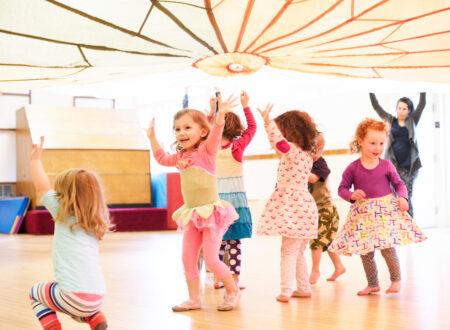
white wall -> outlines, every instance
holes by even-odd
[[[299,109],[309,112],[326,136],[326,149],[346,149],[358,123],[365,117],[378,118],[371,106],[368,95],[369,89],[368,85],[346,85],[347,80],[335,80],[329,83],[299,80],[291,75],[282,73],[277,81],[261,76],[250,83],[246,79],[203,81],[181,80],[169,74],[163,80],[161,75],[148,78],[137,84],[131,81],[116,85],[112,82],[100,86],[62,87],[37,90],[32,91],[32,103],[42,105],[72,106],[74,95],[83,96],[96,96],[102,98],[115,98],[117,109],[133,109],[137,111],[143,129],[147,127],[152,117],[156,117],[156,134],[167,151],[174,140],[172,129],[174,113],[180,109],[185,88],[189,86],[190,107],[205,111],[209,108],[208,98],[213,95],[213,86],[220,86],[224,96],[246,89],[250,96],[250,104],[257,119],[258,129],[254,140],[247,149],[246,154],[272,153],[256,107],[264,108],[267,102],[274,102],[273,117],[289,109]],[[415,186],[414,202],[417,222],[423,226],[450,226],[450,219],[448,202],[450,179],[444,170],[450,171],[449,164],[448,147],[450,143],[450,135],[445,128],[450,126],[450,117],[447,110],[450,105],[450,94],[442,92],[442,88],[435,93],[427,93],[427,105],[417,131],[420,152],[423,165]],[[263,160],[261,161],[247,161],[244,165],[244,173],[249,199],[267,199],[275,185],[277,160]],[[0,182],[15,182],[15,143],[14,132],[0,130]],[[420,89],[407,83],[402,84],[401,93],[389,90],[389,86],[381,88],[379,83],[376,89],[379,102],[386,110],[395,114],[395,106],[398,98],[406,95],[417,105]],[[0,96],[0,128],[15,128],[15,111],[29,101],[25,98],[14,99],[7,96]],[[345,203],[341,203],[337,195],[337,188],[343,170],[355,156],[328,156],[327,160],[332,171],[330,179],[332,192],[338,204],[343,205],[342,209],[346,209]],[[109,103],[94,101],[90,103],[88,99],[81,101],[85,107],[107,107]],[[163,168],[156,164],[152,157],[151,172],[175,171],[175,169]],[[434,121],[440,121],[441,129],[434,128]],[[244,119],[242,109],[237,109],[238,114]]]

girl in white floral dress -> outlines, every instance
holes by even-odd
[[[293,297],[311,297],[311,292],[307,266],[304,252],[310,239],[317,238],[318,226],[318,213],[315,201],[308,190],[308,177],[311,171],[313,162],[311,154],[316,149],[315,140],[317,133],[316,125],[307,113],[296,110],[285,112],[273,120],[269,120],[269,115],[273,105],[268,105],[264,111],[258,109],[264,120],[265,128],[272,146],[275,150],[280,160],[278,170],[276,187],[265,207],[258,225],[258,235],[282,236],[281,253],[281,294],[277,297],[277,301],[288,302]],[[293,288],[294,277],[297,283],[297,290]]]

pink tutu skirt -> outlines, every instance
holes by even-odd
[[[232,223],[239,218],[238,214],[230,203],[222,200],[219,200],[213,203],[192,208],[189,208],[184,205],[174,212],[172,217],[178,226],[178,231],[185,231],[191,226],[193,226],[199,230],[207,229],[214,235],[224,236],[224,234]]]

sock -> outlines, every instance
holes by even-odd
[[[95,330],[95,327],[99,324],[103,322],[107,323],[106,322],[106,318],[102,312],[100,311],[95,314],[89,317],[87,317],[85,318],[92,330]]]
[[[39,321],[45,330],[62,330],[61,324],[60,323],[56,316],[56,314],[50,314],[43,318],[39,320]]]

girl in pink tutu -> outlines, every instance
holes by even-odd
[[[392,282],[386,293],[394,293],[399,292],[401,285],[401,278],[399,261],[396,253],[395,246],[425,241],[426,237],[407,212],[408,208],[408,194],[405,185],[391,162],[380,158],[383,153],[388,132],[385,123],[371,119],[366,119],[358,125],[355,135],[355,140],[350,143],[351,151],[355,153],[360,152],[362,157],[351,163],[345,170],[338,191],[339,196],[352,203],[347,220],[338,233],[329,250],[336,253],[344,255],[360,254],[368,283],[366,288],[358,292],[358,295],[366,295],[380,291],[377,268],[374,258],[376,249],[380,250],[387,264]],[[397,198],[392,194],[390,185],[394,188]],[[353,185],[354,191],[350,190]]]
[[[226,292],[222,303],[216,308],[221,311],[228,311],[233,309],[240,297],[240,292],[227,266],[219,260],[219,251],[223,236],[229,226],[239,217],[232,205],[226,201],[220,200],[218,195],[215,169],[216,155],[219,149],[223,130],[225,113],[235,106],[236,98],[231,97],[223,102],[218,98],[219,109],[211,130],[206,117],[201,111],[186,109],[179,111],[174,118],[174,129],[176,141],[177,154],[170,154],[163,151],[155,136],[154,123],[153,119],[147,132],[150,141],[153,154],[158,163],[165,166],[175,166],[180,170],[181,188],[184,201],[184,205],[174,212],[173,219],[177,222],[179,230],[183,231],[183,248],[182,257],[189,294],[188,300],[172,308],[174,312],[178,312],[201,309],[199,278],[199,272],[197,264],[200,248],[203,248],[203,257],[206,265],[224,285]]]
[[[275,190],[266,204],[258,225],[258,234],[263,235],[282,236],[281,251],[281,293],[276,299],[281,302],[288,302],[291,297],[310,297],[312,293],[310,286],[307,266],[304,252],[310,239],[317,238],[318,230],[318,213],[315,201],[308,189],[308,179],[313,163],[312,155],[317,150],[316,141],[317,129],[313,121],[306,112],[293,110],[284,113],[273,120],[269,120],[269,115],[273,105],[268,105],[264,111],[258,110],[263,118],[270,143],[275,150],[280,160],[278,168],[277,183]],[[296,290],[292,287],[296,278]]]

